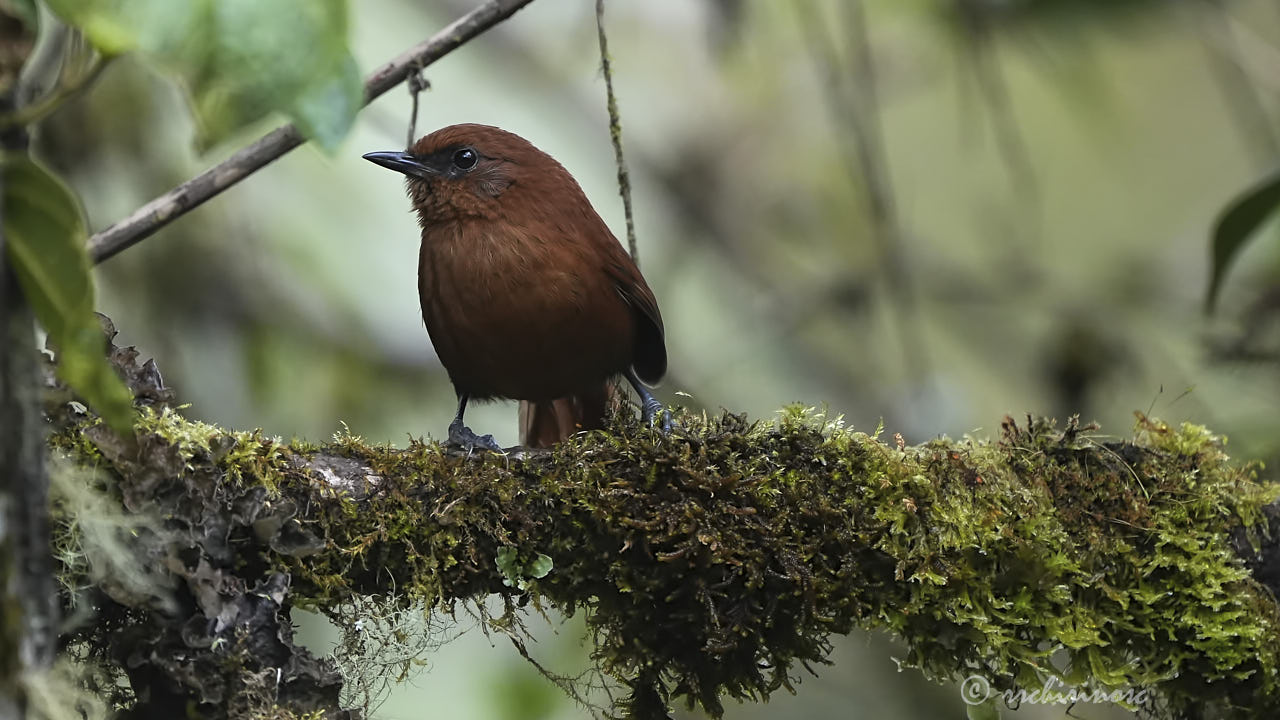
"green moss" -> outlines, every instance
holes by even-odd
[[[1273,597],[1253,580],[1232,547],[1232,532],[1242,527],[1260,539],[1263,507],[1277,499],[1277,486],[1257,482],[1255,467],[1232,464],[1220,439],[1199,426],[1172,427],[1141,417],[1132,442],[1104,442],[1073,423],[1060,431],[1044,420],[1006,421],[999,441],[937,439],[919,446],[883,442],[810,408],[782,410],[776,423],[682,415],[677,435],[666,439],[628,419],[523,459],[445,454],[437,444],[414,442],[402,451],[342,432],[323,450],[187,422],[174,413],[144,415],[140,427],[178,448],[190,473],[207,466],[232,485],[263,487],[305,509],[290,523],[324,541],[322,552],[282,552],[275,540],[241,546],[259,559],[246,565],[290,573],[293,603],[338,614],[361,596],[394,593],[406,602],[444,610],[494,593],[531,599],[535,607],[585,613],[600,667],[631,688],[628,709],[644,717],[680,698],[718,715],[724,697],[758,699],[796,683],[799,668],[826,661],[830,636],[860,628],[889,630],[906,642],[906,663],[939,680],[982,674],[998,689],[1035,689],[1054,677],[1070,684],[1152,689],[1167,712],[1229,713],[1233,707],[1279,708],[1280,617]],[[308,464],[320,456],[355,461],[363,473],[337,489]],[[523,573],[513,584],[511,567],[542,566],[552,564],[544,577]]]
[[[184,463],[209,459],[225,480],[234,483],[252,483],[266,488],[270,497],[278,497],[280,481],[284,473],[291,471],[287,458],[294,454],[314,452],[318,446],[301,442],[287,447],[279,438],[265,436],[261,429],[249,431],[227,431],[213,425],[184,418],[179,412],[183,407],[176,409],[164,407],[157,411],[150,408],[140,408],[135,430],[139,436],[153,434],[177,449]]]

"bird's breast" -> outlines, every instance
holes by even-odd
[[[564,396],[626,369],[631,360],[634,329],[630,312],[587,244],[574,243],[570,237],[544,238],[523,230],[486,222],[427,229],[423,235],[419,272],[419,287],[424,319],[434,347],[458,390],[478,398],[493,397],[545,400]]]

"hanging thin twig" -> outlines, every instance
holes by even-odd
[[[596,18],[600,51],[602,72],[604,77],[607,95],[607,105],[610,121],[610,134],[615,153],[619,191],[623,200],[627,231],[628,249],[633,260],[639,265],[638,251],[631,199],[629,177],[625,161],[622,143],[622,132],[618,108],[613,88],[610,58],[607,47],[606,33],[604,27],[604,0],[596,0]]]
[[[431,86],[429,81],[423,74],[423,65],[419,62],[412,68],[407,80],[408,89],[412,99],[412,108],[407,133],[406,149],[412,148],[416,137],[416,128],[419,106],[419,96],[422,90],[429,90]]]

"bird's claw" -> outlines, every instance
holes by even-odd
[[[459,421],[454,421],[449,427],[447,445],[458,447],[468,452],[478,449],[501,453],[505,451],[498,445],[491,434],[478,435]]]
[[[646,425],[653,426],[660,416],[659,426],[663,434],[670,434],[672,430],[672,423],[670,410],[665,409],[656,399],[650,398],[644,402],[642,410],[642,420]]]

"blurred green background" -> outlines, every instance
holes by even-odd
[[[1236,455],[1273,461],[1280,453],[1277,410],[1280,287],[1274,231],[1263,232],[1231,269],[1216,316],[1203,314],[1212,223],[1224,205],[1276,164],[1280,142],[1280,6],[1270,1],[868,0],[864,28],[847,3],[758,0],[610,0],[607,24],[636,206],[642,266],[666,320],[671,371],[659,397],[715,412],[721,407],[766,419],[787,402],[828,407],[867,431],[880,424],[914,444],[939,435],[990,437],[1004,414],[1080,415],[1119,436],[1128,432],[1134,411],[1201,423],[1229,436]],[[401,86],[366,109],[336,155],[301,148],[99,269],[100,309],[114,319],[124,342],[153,357],[194,418],[322,441],[344,425],[368,439],[402,445],[411,437],[443,435],[455,398],[422,327],[415,287],[417,229],[399,177],[360,159],[365,151],[401,149],[411,102]],[[623,234],[591,1],[541,0],[428,69],[418,133],[458,122],[492,123],[523,135],[567,166],[616,233]],[[274,126],[265,123],[197,156],[192,123],[178,88],[142,63],[127,58],[111,64],[94,88],[41,126],[39,153],[82,194],[93,229],[104,227]],[[472,631],[428,657],[429,670],[395,692],[374,717],[570,718],[584,715],[502,641]],[[963,717],[959,692],[897,669],[887,639],[861,636],[838,640],[833,664],[765,705],[729,706],[728,717]],[[366,73],[478,3],[360,0],[351,3],[353,50]],[[566,673],[587,667],[578,624],[549,626],[533,653]],[[500,402],[468,411],[470,426],[514,444],[516,406]],[[1077,718],[1124,716],[1098,706],[1075,706]],[[1062,717],[1060,707],[1025,707],[1015,716]],[[887,212],[870,212],[869,192]]]

